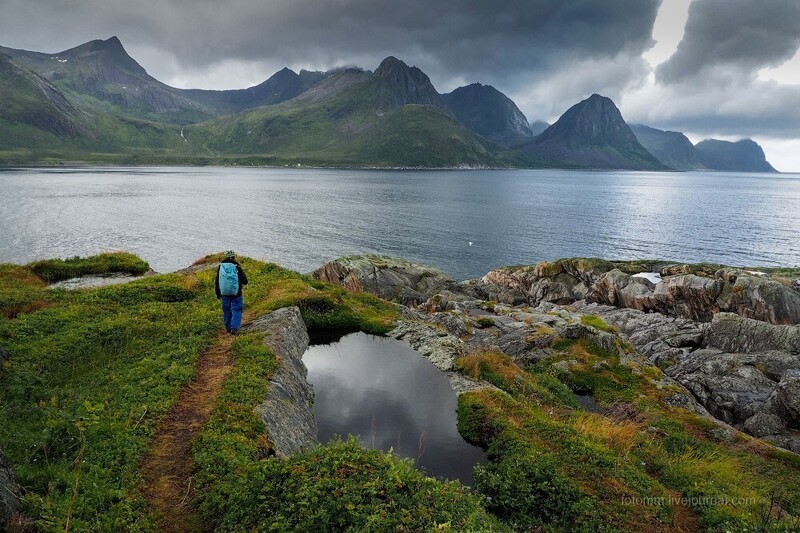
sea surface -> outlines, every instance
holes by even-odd
[[[353,332],[332,344],[311,346],[302,358],[308,369],[308,380],[315,390],[314,411],[320,442],[326,443],[337,437],[356,436],[364,446],[393,452],[402,457],[411,459],[433,476],[459,480],[471,486],[473,480],[473,466],[486,462],[486,456],[481,449],[466,442],[457,431],[457,399],[455,391],[450,387],[447,376],[403,341]]]
[[[386,254],[440,267],[458,280],[480,276],[495,267],[573,256],[594,256],[618,259],[649,258],[691,262],[709,261],[739,266],[800,266],[800,174],[780,174],[533,171],[406,171],[172,167],[144,168],[10,169],[0,171],[0,262],[23,263],[42,258],[82,255],[124,249],[142,256],[159,272],[175,271],[208,254],[230,248],[249,256],[273,261],[304,273],[338,256],[370,252]]]

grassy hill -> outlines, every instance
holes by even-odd
[[[77,122],[79,113],[58,89],[41,77],[13,61],[10,56],[0,53],[0,123],[0,148],[19,145],[45,142],[50,143],[58,142],[62,139],[72,139],[80,135],[81,130]]]
[[[489,463],[476,469],[474,487],[431,479],[394,455],[362,449],[355,441],[335,442],[281,460],[264,453],[265,427],[252,408],[264,399],[276,358],[254,334],[244,334],[230,344],[233,368],[193,446],[194,481],[187,529],[237,531],[345,530],[640,531],[794,531],[800,512],[800,458],[742,437],[724,441],[715,437],[716,425],[666,401],[674,390],[659,386],[659,369],[640,366],[583,339],[552,338],[550,358],[523,368],[493,350],[465,354],[458,362],[459,372],[489,381],[499,389],[465,393],[458,402],[459,432],[488,450]],[[215,343],[221,326],[213,286],[213,271],[202,268],[220,256],[208,256],[183,273],[150,276],[122,285],[75,291],[46,289],[45,283],[87,273],[145,271],[148,264],[131,254],[114,254],[82,259],[42,261],[29,265],[0,264],[0,344],[8,355],[0,368],[0,448],[9,457],[23,487],[21,512],[27,525],[42,531],[80,530],[153,531],[156,522],[142,490],[141,465],[160,420],[178,400],[180,391],[192,380],[200,354]],[[282,307],[297,305],[311,332],[360,330],[382,335],[400,315],[397,307],[367,294],[350,292],[267,263],[246,259],[241,262],[248,274],[247,312],[256,317]],[[609,409],[601,413],[581,408],[572,392],[589,394]],[[613,332],[599,317],[589,317],[592,327]],[[536,335],[552,337],[553,331],[542,328]]]
[[[325,81],[324,85],[297,99],[279,105],[259,108],[186,128],[188,142],[200,145],[209,152],[269,157],[289,163],[342,165],[434,167],[447,166],[500,166],[504,162],[501,148],[469,131],[445,111],[429,103],[434,96],[424,88],[408,90],[409,84],[396,84],[390,74],[382,78],[380,69],[374,77],[360,71],[344,71]]]

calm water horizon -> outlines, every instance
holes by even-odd
[[[458,279],[478,277],[495,267],[573,256],[593,256],[615,259],[651,258],[688,262],[715,262],[738,266],[800,266],[800,174],[601,172],[547,170],[436,171],[162,167],[6,169],[0,171],[0,262],[25,263],[36,259],[84,255],[113,250],[128,250],[146,259],[157,272],[180,270],[204,255],[229,248],[248,256],[272,261],[305,273],[338,256],[378,252],[436,266]]]

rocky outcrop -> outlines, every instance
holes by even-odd
[[[741,317],[731,313],[718,313],[710,324],[652,313],[582,302],[573,305],[572,309],[580,313],[598,315],[630,341],[633,347],[682,385],[714,416],[752,435],[769,441],[776,445],[796,452],[800,451],[800,431],[796,423],[793,393],[796,389],[795,377],[800,367],[797,339],[799,326],[780,326]]]
[[[0,531],[5,531],[10,530],[13,523],[17,520],[18,516],[20,490],[15,473],[9,461],[0,449]]]
[[[366,291],[386,299],[409,306],[418,306],[425,303],[427,310],[440,310],[450,302],[480,299],[511,305],[537,305],[544,303],[567,305],[584,299],[589,302],[639,310],[702,322],[710,322],[717,313],[728,312],[774,324],[800,324],[800,283],[759,273],[708,264],[692,265],[645,261],[608,261],[591,258],[564,259],[527,266],[497,268],[479,279],[458,283],[437,269],[383,256],[367,255],[336,259],[311,274],[316,278],[331,282],[356,291]],[[643,273],[657,274],[655,283],[644,277]]]
[[[790,281],[773,278],[767,275],[713,265],[673,265],[650,262],[611,262],[594,259],[566,259],[529,266],[494,269],[479,280],[462,283],[461,287],[468,287],[486,299],[513,305],[525,304],[536,306],[543,302],[565,305],[579,300],[640,310],[709,323],[718,312],[731,312],[742,316],[775,324],[800,324],[800,292]],[[633,275],[642,272],[660,273],[661,282],[654,284],[645,278]]]
[[[644,299],[653,293],[655,285],[645,278],[634,277],[615,269],[605,274],[592,285],[587,295],[587,300],[611,305],[619,307],[643,310],[645,306]]]
[[[512,305],[523,303],[535,306],[542,302],[555,303],[563,305],[585,298],[592,285],[606,273],[616,268],[624,268],[624,265],[591,258],[589,259],[566,259],[550,262],[541,262],[531,266],[506,267],[493,270],[482,277],[476,288],[482,291],[487,299]]]
[[[800,293],[791,286],[770,278],[733,269],[721,268],[711,276],[686,273],[686,269],[679,266],[670,266],[662,269],[660,283],[650,286],[641,283],[639,279],[617,270],[606,273],[589,288],[587,301],[660,313],[699,321],[708,322],[719,312],[731,312],[742,316],[775,324],[796,324],[800,322]]]
[[[700,350],[685,361],[668,369],[668,373],[686,385],[705,406],[717,417],[739,427],[751,435],[765,439],[800,454],[800,410],[800,360],[794,358],[789,362],[783,353],[730,354],[712,350]],[[791,367],[778,375],[775,369]]]
[[[339,285],[353,291],[366,291],[388,300],[406,305],[419,305],[435,294],[448,290],[459,292],[457,283],[438,269],[423,266],[399,259],[375,255],[360,256],[341,258],[327,263],[312,273],[311,277]]]
[[[800,353],[800,325],[788,326],[777,326],[760,321],[741,317],[731,313],[718,313],[711,322],[706,335],[706,343],[710,346],[724,351],[749,353],[763,351],[777,350],[796,355]]]
[[[457,283],[437,271],[423,275],[428,269],[405,262],[373,257],[335,261],[317,271],[319,278],[387,297],[415,308],[404,311],[408,323],[400,326],[392,335],[404,338],[446,372],[451,372],[459,350],[496,350],[507,354],[522,365],[546,359],[553,352],[549,349],[555,339],[587,339],[633,365],[656,365],[664,371],[663,386],[671,384],[681,389],[667,402],[716,420],[725,434],[733,434],[729,425],[793,451],[800,451],[800,429],[797,425],[798,407],[796,397],[800,367],[800,284],[795,280],[712,264],[693,265],[643,261],[614,262],[597,259],[568,259],[492,270],[480,279]],[[601,331],[581,321],[587,315],[599,315],[615,332]],[[636,352],[622,349],[619,337],[630,343]]]
[[[497,389],[490,384],[482,381],[474,380],[456,371],[456,360],[465,353],[465,346],[463,341],[431,324],[425,322],[427,317],[421,314],[408,315],[411,320],[401,320],[394,329],[387,334],[391,337],[407,342],[410,346],[447,375],[450,384],[457,395],[472,391],[488,388]]]
[[[731,354],[712,349],[703,349],[693,352],[691,356],[666,369],[666,373],[684,384],[708,410],[718,418],[732,424],[738,424],[753,416],[775,390],[777,384],[766,376],[758,367],[764,356],[760,354]]]
[[[721,280],[708,278],[691,274],[664,277],[662,282],[656,285],[652,293],[640,296],[637,300],[642,303],[640,309],[658,312],[662,314],[700,321],[708,321],[720,310],[715,300],[722,292],[723,284]]]
[[[731,312],[745,317],[768,322],[774,324],[800,324],[800,293],[797,289],[766,277],[755,275],[748,275],[732,269],[723,269],[716,274],[725,281],[723,291],[717,299],[717,304],[721,310]]]
[[[302,357],[308,347],[309,337],[299,309],[295,307],[283,308],[254,320],[242,331],[256,331],[264,334],[264,343],[277,357],[278,367],[270,380],[270,387],[266,398],[255,410],[266,425],[269,441],[277,456],[287,456],[301,451],[317,443],[317,428],[313,410],[314,393],[312,386],[306,381],[307,370],[302,361]]]

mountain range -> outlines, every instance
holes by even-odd
[[[0,164],[127,163],[246,164],[375,167],[457,167],[588,168],[593,169],[774,171],[758,145],[749,139],[734,143],[709,139],[694,146],[683,134],[627,124],[612,100],[596,94],[570,108],[553,124],[529,121],[512,100],[492,86],[474,83],[440,95],[424,72],[392,56],[385,59],[374,72],[353,67],[323,72],[280,70],[258,86],[237,90],[177,89],[155,79],[128,54],[118,38],[95,40],[54,55],[0,47]]]

